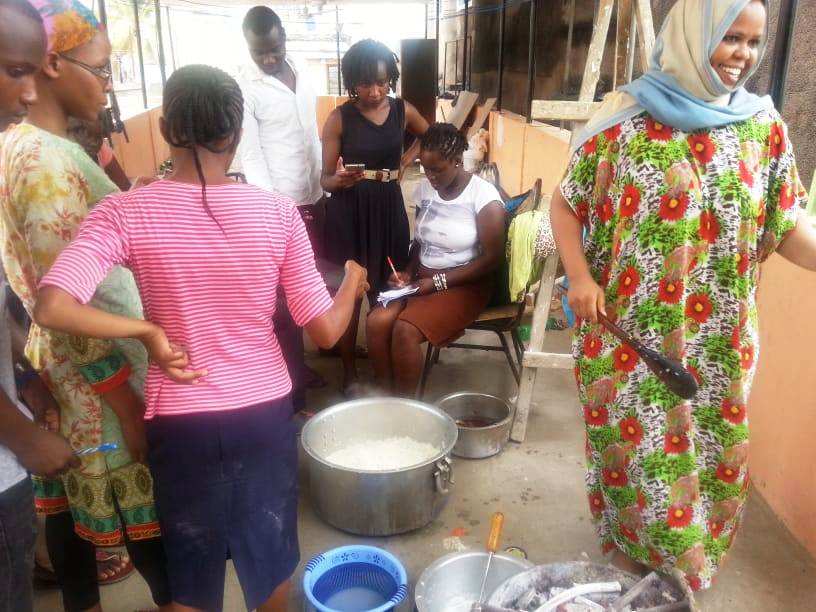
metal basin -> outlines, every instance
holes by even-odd
[[[471,551],[470,552],[454,553],[439,558],[423,571],[417,583],[415,591],[415,605],[418,612],[470,612],[472,605],[478,598],[488,556],[487,552]],[[485,598],[496,588],[508,579],[533,567],[533,563],[521,558],[503,554],[496,554],[492,560],[485,590]]]
[[[490,394],[470,392],[457,392],[446,396],[437,401],[436,405],[451,416],[457,424],[459,431],[458,441],[453,449],[453,455],[460,457],[474,459],[486,458],[498,454],[509,441],[512,424],[512,410],[507,401]]]
[[[641,579],[639,577],[611,566],[587,562],[564,562],[538,566],[509,578],[491,593],[488,601],[490,605],[513,609],[518,608],[517,602],[532,590],[543,593],[554,587],[571,588],[575,583],[582,584],[617,581],[621,584],[623,595]],[[684,588],[673,576],[662,575],[658,586],[645,592],[636,600],[637,604],[636,609],[645,609],[668,603],[664,596],[669,593],[680,606],[680,610],[694,610],[693,596],[688,588]],[[603,606],[609,606],[621,594],[611,594],[591,598]],[[532,602],[532,609],[536,609],[538,602]]]
[[[329,524],[349,533],[372,536],[399,534],[421,528],[433,520],[446,504],[452,480],[452,468],[449,455],[457,439],[457,429],[452,417],[434,407],[414,400],[382,397],[361,399],[342,403],[316,414],[304,427],[300,436],[309,467],[311,499],[319,516]],[[326,458],[336,451],[352,444],[376,441],[393,437],[408,437],[434,446],[436,451],[421,462],[394,470],[374,470],[352,469],[333,464]]]

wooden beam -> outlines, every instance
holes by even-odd
[[[555,353],[535,352],[525,351],[522,364],[526,368],[540,368],[563,369],[571,370],[575,367],[575,362],[571,354],[563,353]]]
[[[579,97],[580,101],[593,101],[599,79],[604,50],[610,25],[615,0],[601,0],[590,44]],[[641,0],[647,2],[649,0]]]
[[[479,97],[478,93],[463,90],[457,95],[456,104],[453,108],[453,112],[447,121],[454,125],[457,129],[461,129],[467,120],[475,104]]]
[[[522,371],[519,387],[519,394],[516,403],[514,418],[510,438],[513,442],[522,443],[526,436],[526,432],[532,401],[532,396],[537,376],[538,368],[524,367]]]
[[[655,38],[654,25],[651,6],[649,0],[636,0],[635,8],[637,13],[639,53],[642,73],[647,70],[649,62],[655,42]]]
[[[547,100],[534,100],[532,104],[532,115],[535,120],[587,121],[592,114],[601,106],[600,102],[557,101]]]
[[[630,31],[627,50],[625,73],[625,81],[627,84],[632,82],[634,73],[634,61],[637,54],[638,44],[638,32],[637,11],[633,10],[631,14]]]
[[[555,277],[559,260],[558,254],[555,253],[547,257],[543,266],[540,279],[540,285],[533,314],[531,328],[531,335],[528,348],[524,353],[538,353],[542,351],[550,309]],[[525,437],[537,372],[537,367],[531,367],[523,366],[513,425],[511,432],[511,439],[517,442],[522,442]]]
[[[634,33],[632,29],[632,16],[634,11],[633,0],[618,0],[617,7],[616,30],[616,42],[615,65],[613,85],[613,90],[626,83],[626,76],[628,60],[629,43]]]
[[[483,127],[496,103],[497,98],[493,97],[491,98],[487,98],[484,105],[478,106],[473,124],[472,124],[467,133],[467,138],[468,140]]]

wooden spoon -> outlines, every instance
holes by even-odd
[[[597,316],[599,321],[614,335],[623,342],[631,346],[644,361],[649,368],[668,389],[683,399],[692,399],[698,391],[698,383],[691,373],[679,362],[645,346],[610,320],[607,316],[598,311]]]

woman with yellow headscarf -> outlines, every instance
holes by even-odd
[[[614,562],[629,569],[645,566],[664,571],[680,570],[694,589],[708,588],[733,540],[740,521],[748,487],[747,458],[749,435],[746,407],[758,355],[756,292],[760,263],[773,251],[807,269],[816,270],[816,237],[800,211],[806,201],[786,127],[771,100],[748,93],[742,86],[757,67],[767,44],[768,0],[677,0],[658,37],[648,72],[610,97],[578,138],[566,175],[552,200],[552,228],[570,283],[568,301],[581,320],[574,341],[577,380],[586,423],[589,505],[605,550],[615,550]],[[650,346],[682,362],[699,382],[699,392],[688,402],[673,394],[653,375],[631,347],[615,339],[597,321],[598,310]]]
[[[32,325],[27,344],[27,357],[48,384],[60,408],[60,432],[75,450],[116,444],[115,450],[84,455],[80,468],[69,470],[60,480],[34,480],[37,509],[46,513],[46,539],[52,563],[61,588],[65,610],[71,612],[100,609],[95,546],[126,545],[133,563],[147,581],[156,605],[171,605],[165,560],[153,498],[152,478],[145,464],[142,388],[147,363],[144,349],[135,341],[118,343],[63,335]],[[31,106],[27,123],[10,128],[0,136],[0,234],[4,246],[2,258],[9,284],[31,315],[40,281],[61,251],[76,234],[85,215],[100,198],[118,189],[80,146],[66,139],[68,118],[95,119],[106,106],[111,84],[109,65],[111,48],[108,38],[91,11],[77,0],[32,0],[43,19],[48,40],[47,57],[37,79],[38,103]],[[141,304],[132,274],[117,268],[107,277],[94,298],[97,305],[109,311],[141,317]]]

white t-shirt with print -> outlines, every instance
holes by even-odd
[[[445,269],[457,267],[467,264],[479,255],[479,243],[477,217],[482,208],[491,202],[502,202],[501,198],[496,188],[484,179],[474,175],[460,195],[452,200],[444,200],[425,178],[417,189],[415,197],[417,204],[417,218],[415,236],[420,246],[420,263],[427,268],[436,269]]]

